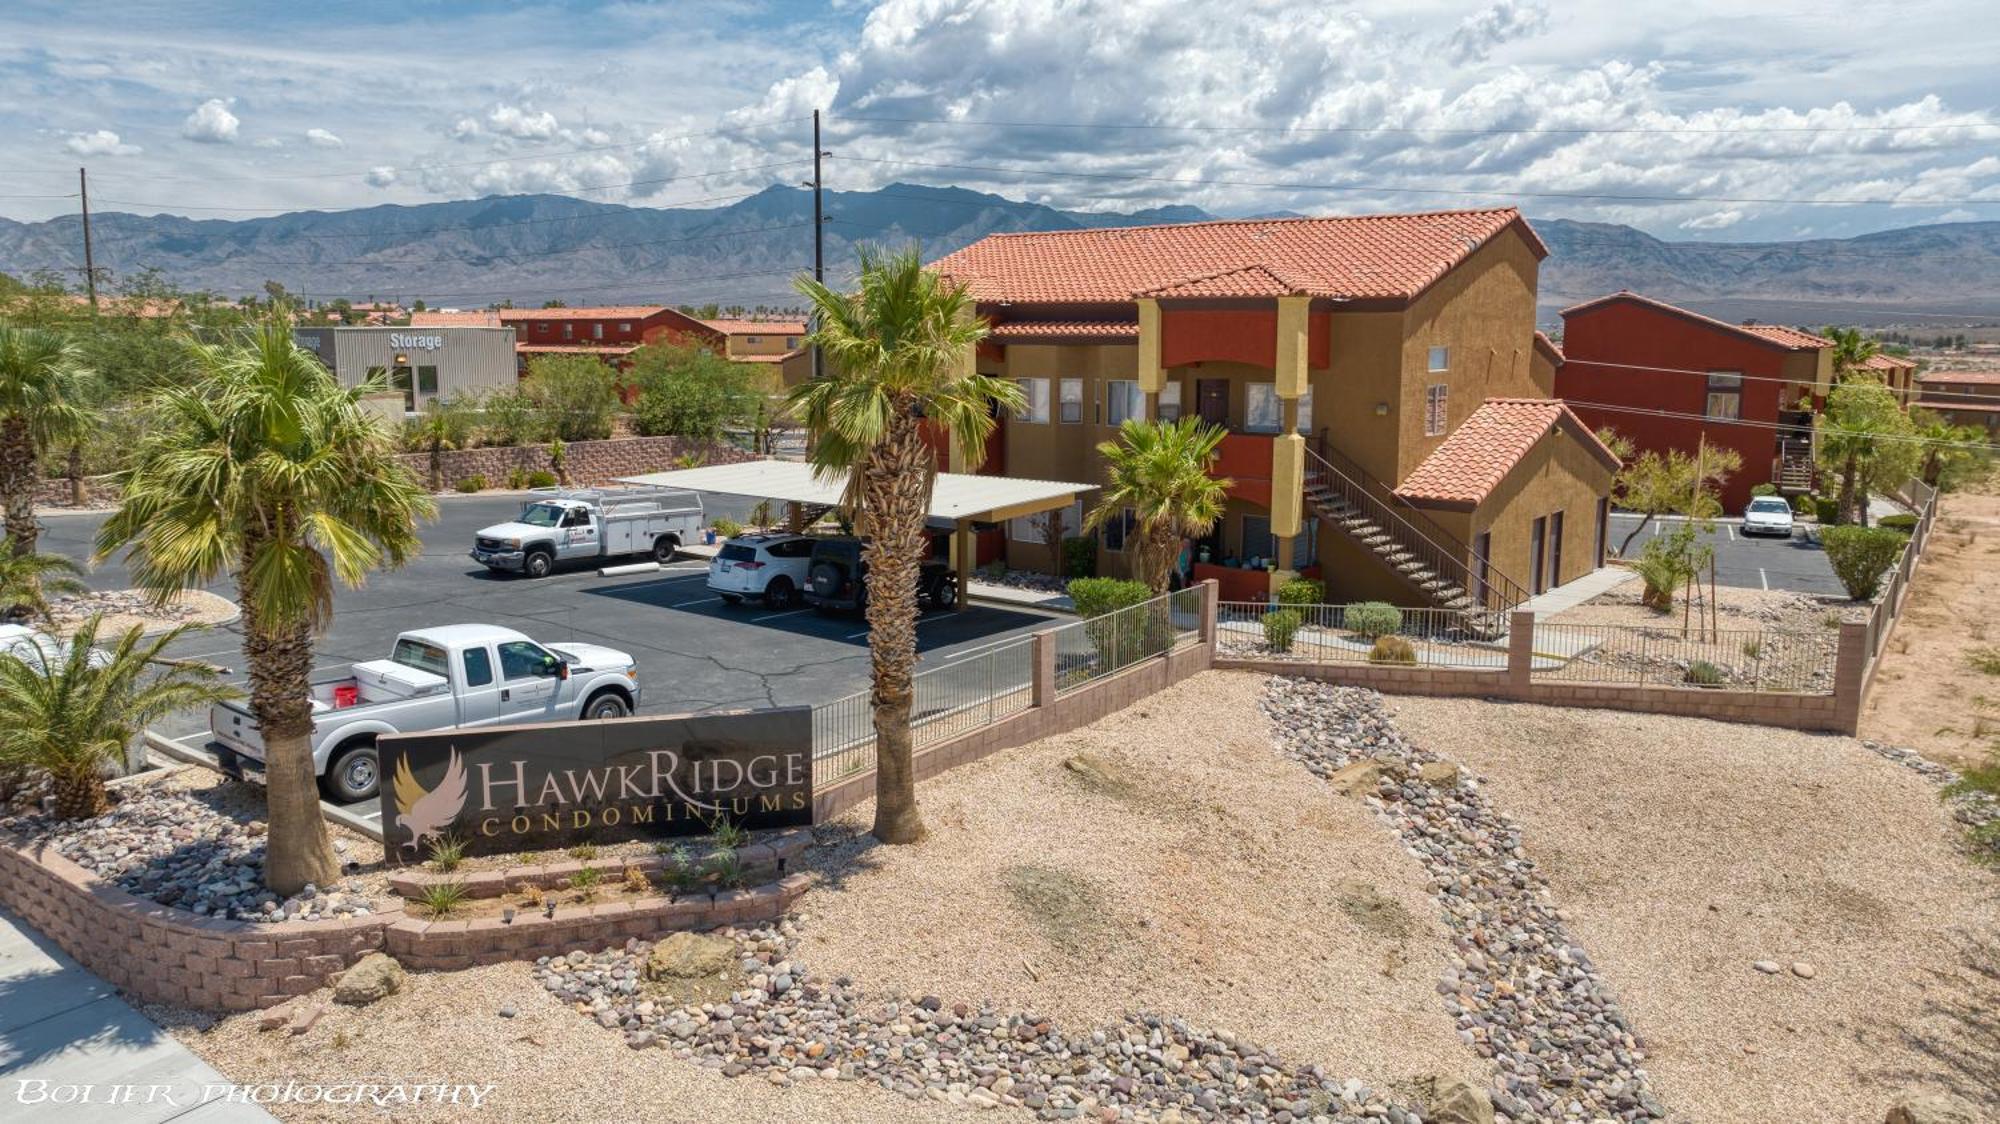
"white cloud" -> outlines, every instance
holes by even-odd
[[[522,139],[548,139],[557,136],[559,125],[554,115],[546,111],[533,111],[517,105],[501,104],[489,109],[485,119],[486,128],[496,134]]]
[[[1533,36],[1547,27],[1549,15],[1547,7],[1532,0],[1498,0],[1462,20],[1448,40],[1448,50],[1454,62],[1464,63],[1484,60],[1496,47],[1511,41]]]
[[[64,146],[69,152],[81,156],[125,156],[136,155],[144,151],[140,146],[124,143],[117,132],[104,129],[99,129],[87,133],[79,132],[70,134],[64,142]]]
[[[1682,221],[1678,225],[1680,229],[1696,231],[1707,231],[1724,229],[1736,225],[1745,218],[1745,212],[1739,209],[1723,209],[1692,217]]]
[[[386,188],[398,182],[398,174],[396,168],[389,166],[377,166],[370,169],[365,178],[365,182],[375,188]]]
[[[203,143],[233,143],[238,137],[240,120],[230,109],[231,100],[213,98],[204,102],[184,119],[180,134],[188,139]]]
[[[344,148],[344,143],[340,137],[326,129],[318,127],[308,129],[305,133],[305,137],[308,143],[314,147],[325,148]]]

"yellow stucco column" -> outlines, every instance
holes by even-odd
[[[1163,386],[1163,370],[1161,364],[1161,311],[1157,300],[1141,299],[1137,301],[1138,317],[1137,379],[1141,392],[1151,396],[1158,396]]]
[[[1271,534],[1287,540],[1301,532],[1303,475],[1305,451],[1305,439],[1297,433],[1281,434],[1273,439],[1273,460],[1271,486]]]
[[[1308,383],[1309,334],[1308,313],[1311,298],[1306,296],[1286,296],[1278,298],[1275,380],[1275,392],[1280,399],[1297,399],[1305,393]]]

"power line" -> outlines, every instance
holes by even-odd
[[[1972,122],[1913,125],[1795,126],[1757,126],[1665,128],[1631,126],[1609,127],[1479,127],[1475,128],[1404,126],[1222,126],[1187,124],[1104,122],[1048,122],[847,115],[834,120],[873,123],[930,124],[1000,128],[1238,133],[1362,135],[1366,134],[1495,136],[1510,135],[1739,135],[1748,133],[1819,134],[1930,131],[1969,129],[2000,129],[2000,122]]]
[[[521,262],[535,259],[596,250],[614,252],[636,247],[709,241],[724,238],[810,227],[810,222],[795,222],[688,236],[609,244],[587,244],[567,248],[509,254],[498,253],[471,258],[461,257],[422,259],[403,261],[360,260],[353,261],[321,260],[292,261],[255,258],[231,258],[219,265],[254,264],[307,267],[399,267],[439,264],[456,264],[479,265],[493,261]]]
[[[2000,200],[1956,199],[1819,199],[1517,191],[1360,184],[1336,184],[1289,181],[1261,181],[1152,176],[1126,172],[1079,172],[1029,168],[940,163],[853,156],[836,156],[851,161],[946,170],[995,173],[1028,179],[1040,177],[1098,180],[1158,182],[1195,187],[1243,187],[1278,190],[1455,195],[1506,199],[1523,198],[1685,203],[1722,203],[1780,205],[1837,206],[1887,205],[1906,206],[1964,206],[1977,204],[2000,205]]]
[[[1705,425],[1749,427],[1796,434],[1808,431],[1811,427],[1741,419],[1716,418],[1703,414],[1654,408],[1625,406],[1565,398],[1563,402],[1573,407],[1583,407],[1621,413],[1699,421]],[[1885,434],[1877,436],[1875,440],[1932,446],[1974,449],[1990,453],[2000,453],[2000,445],[1982,442],[1934,441],[1915,436]],[[1924,409],[1950,409],[1950,404],[1928,404],[1913,401],[1912,406]]]

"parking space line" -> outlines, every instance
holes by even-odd
[[[1735,541],[1736,537],[1734,532],[1733,525],[1724,522],[1723,526],[1730,541]]]
[[[1758,570],[1761,585],[1764,590],[1768,591],[1770,587],[1767,574],[1765,569],[1761,567]]]
[[[753,624],[816,611],[809,607],[809,608],[779,612],[751,618]]]
[[[679,608],[712,602],[716,602],[722,599],[718,596],[685,601],[672,604],[666,607],[673,608]]]

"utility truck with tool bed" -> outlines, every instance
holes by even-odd
[[[589,489],[533,489],[518,519],[478,530],[470,557],[492,570],[518,572],[533,578],[547,577],[561,563],[645,554],[662,563],[669,562],[682,544],[694,542],[703,529],[704,513],[699,497],[692,492],[637,487]]]

